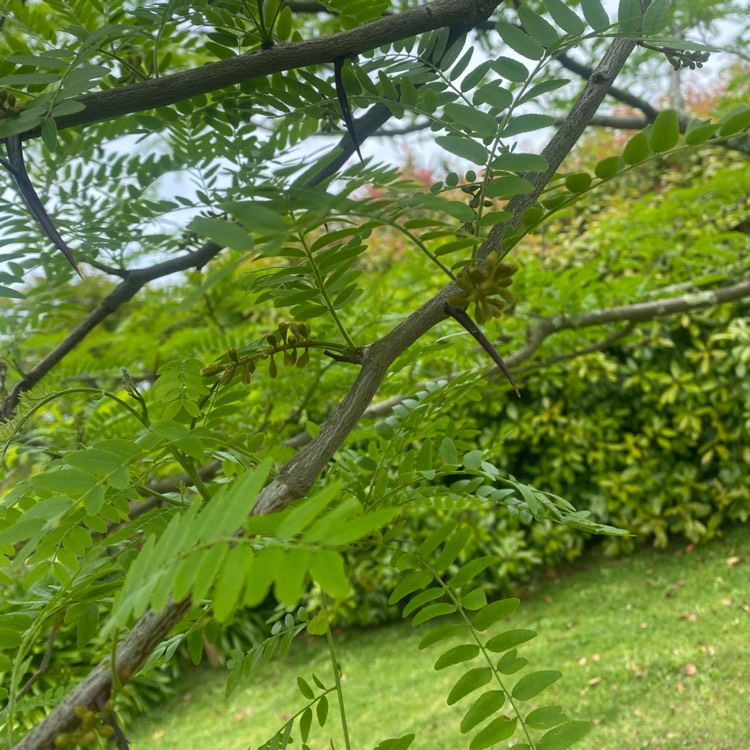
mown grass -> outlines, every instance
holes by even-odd
[[[737,528],[722,539],[693,549],[682,547],[662,552],[646,550],[624,560],[607,560],[594,555],[558,577],[540,582],[509,621],[509,627],[535,629],[540,637],[518,648],[535,669],[559,669],[565,676],[541,696],[544,704],[560,703],[571,718],[589,718],[596,726],[577,749],[698,748],[702,750],[750,750],[750,535],[747,528]],[[344,671],[346,706],[353,748],[371,748],[383,739],[415,731],[414,749],[445,750],[468,748],[469,740],[458,732],[459,722],[472,700],[471,696],[448,708],[445,698],[461,672],[461,666],[435,672],[432,665],[446,644],[422,652],[415,648],[422,634],[405,624],[341,634],[335,639]],[[296,687],[297,674],[309,678],[313,671],[328,684],[332,679],[324,640],[297,642],[287,660],[260,665],[253,680],[240,686],[228,701],[224,699],[224,670],[197,669],[179,685],[175,698],[139,721],[130,733],[135,750],[240,750],[262,744],[305,702]],[[330,747],[329,738],[343,748],[334,701],[324,730],[314,724],[309,744],[314,750]]]

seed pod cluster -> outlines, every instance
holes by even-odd
[[[276,330],[268,333],[263,338],[268,346],[241,357],[235,348],[230,348],[227,353],[228,362],[226,364],[212,363],[203,368],[201,373],[204,378],[219,377],[219,385],[228,385],[239,370],[242,383],[247,385],[256,368],[256,361],[269,359],[269,376],[275,379],[278,375],[278,367],[275,357],[276,353],[282,356],[284,365],[303,369],[309,362],[309,353],[311,328],[309,324],[293,322],[289,324],[282,321],[278,325]]]
[[[517,269],[515,264],[500,260],[493,254],[481,265],[471,265],[463,268],[455,280],[461,291],[450,296],[447,302],[455,307],[466,309],[474,302],[475,306],[474,316],[479,325],[501,315],[506,305],[515,299],[509,289]]]
[[[57,735],[54,741],[54,747],[61,749],[99,746],[99,739],[113,737],[114,727],[105,721],[113,714],[115,706],[115,700],[110,698],[104,705],[100,712],[84,706],[76,706],[73,711],[81,723],[73,732],[63,732]]]
[[[6,89],[0,87],[0,120],[19,114],[24,108],[23,104],[18,104],[14,94]]]

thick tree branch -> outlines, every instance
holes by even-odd
[[[577,315],[560,315],[542,319],[528,329],[525,344],[519,349],[505,357],[506,365],[515,367],[514,372],[517,377],[532,370],[545,368],[560,361],[571,359],[608,347],[629,333],[637,324],[661,317],[703,309],[750,297],[750,282],[741,282],[737,284],[712,290],[695,292],[676,297],[660,299],[652,302],[618,306]],[[625,327],[602,340],[584,348],[521,367],[519,365],[533,356],[547,338],[563,330],[588,328],[613,323],[626,323]],[[373,419],[383,418],[392,412],[393,408],[408,398],[413,398],[412,394],[400,394],[368,406],[363,412],[360,418]],[[306,430],[295,435],[284,442],[288,447],[301,448],[312,440]],[[446,376],[451,379],[460,373]]]
[[[656,118],[658,114],[658,110],[645,100],[626,90],[611,85],[608,93],[611,97],[644,113],[647,122],[653,122]],[[588,66],[577,61],[572,58],[566,53],[561,53],[555,58],[558,63],[567,69],[588,81],[594,74],[594,70]]]
[[[492,252],[502,253],[502,244],[504,237],[513,232],[519,224],[522,213],[537,201],[544,188],[561,165],[589,124],[611,87],[620,70],[636,45],[636,41],[631,39],[617,39],[612,43],[599,64],[587,81],[581,93],[555,134],[541,154],[546,160],[549,166],[545,172],[525,174],[526,179],[532,184],[533,189],[529,194],[512,197],[505,209],[512,214],[512,218],[505,222],[497,224],[490,232],[487,240],[479,250],[478,257],[484,259]],[[650,4],[650,0],[641,0],[642,12]]]
[[[234,85],[284,71],[332,62],[338,57],[367,52],[383,45],[440,28],[461,25],[470,27],[487,18],[502,0],[436,0],[431,3],[394,15],[384,17],[365,25],[326,37],[279,45],[211,63],[195,69],[76,97],[86,107],[83,111],[55,119],[58,130],[102,121],[173,104]],[[35,128],[20,135],[22,139],[38,137],[41,129]]]

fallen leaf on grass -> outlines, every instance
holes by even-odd
[[[152,734],[152,739],[159,739],[165,736],[166,732],[163,730],[158,730]]]
[[[698,618],[697,614],[695,613],[683,613],[680,617],[681,620],[685,620],[691,622],[696,622]]]
[[[693,664],[687,664],[684,668],[684,672],[686,676],[695,676],[697,673],[697,667]]]
[[[726,564],[729,566],[735,565],[741,561],[741,558],[737,556],[731,556],[726,559]]]
[[[646,671],[641,667],[633,659],[629,665],[630,670],[634,672],[637,677],[645,677]]]

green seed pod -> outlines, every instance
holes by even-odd
[[[228,355],[230,359],[233,363],[238,363],[239,361],[238,353],[234,347],[230,347],[228,350]]]
[[[309,349],[304,349],[302,353],[297,360],[296,364],[297,368],[302,369],[309,363]]]
[[[271,356],[269,366],[269,376],[273,379],[277,377],[278,373],[278,369],[275,360],[273,356]]]
[[[7,103],[10,108],[16,107],[15,106],[16,102],[16,98],[15,97],[12,93],[8,93],[7,98]]]
[[[220,365],[215,363],[205,366],[201,371],[201,375],[206,378],[211,377],[217,375],[225,369]]]
[[[220,379],[219,382],[220,385],[226,385],[230,383],[234,376],[236,369],[236,365],[230,364],[225,367],[224,373]]]
[[[273,333],[269,333],[265,336],[267,341],[273,348],[277,345],[277,338],[275,334]]]
[[[285,366],[293,366],[296,362],[297,359],[296,350],[292,349],[284,351],[284,362]]]
[[[242,370],[241,377],[241,382],[245,385],[249,384],[250,378],[249,363],[246,363]]]
[[[278,331],[280,335],[282,341],[286,342],[288,330],[287,322],[281,321],[278,325]]]

